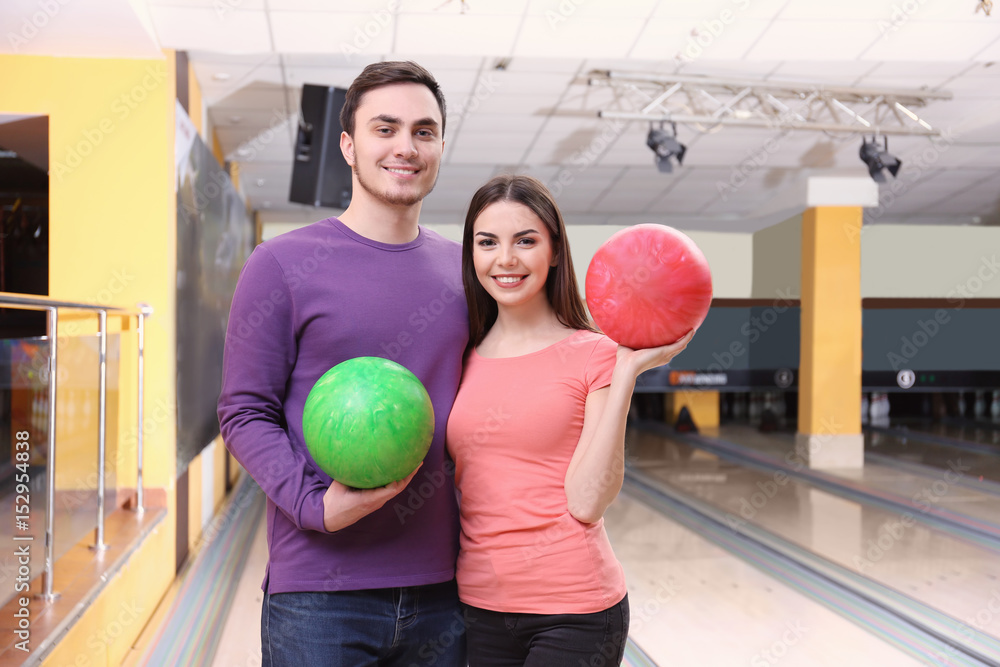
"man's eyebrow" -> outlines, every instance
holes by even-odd
[[[379,114],[371,119],[368,123],[376,123],[381,122],[396,125],[402,125],[403,123],[402,119],[388,114]],[[412,124],[416,126],[425,127],[438,127],[439,123],[432,117],[428,117],[416,121]]]

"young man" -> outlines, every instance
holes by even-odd
[[[257,247],[243,268],[233,300],[227,336],[219,417],[225,444],[266,493],[269,561],[263,585],[262,650],[263,666],[465,665],[464,631],[454,581],[458,526],[451,466],[445,462],[444,436],[447,419],[460,379],[468,332],[467,310],[461,285],[461,246],[417,225],[422,201],[436,183],[443,147],[446,102],[433,76],[413,62],[383,62],[368,66],[351,85],[341,114],[343,155],[353,170],[353,199],[344,214],[277,237]],[[421,467],[407,478],[376,490],[352,490],[317,469],[302,440],[302,415],[307,394],[322,374],[341,361],[362,356],[382,356],[404,365],[422,381],[434,403],[435,429],[431,448]]]

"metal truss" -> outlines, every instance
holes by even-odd
[[[602,110],[597,112],[601,118],[691,124],[703,133],[716,131],[727,125],[771,128],[777,131],[802,130],[856,134],[938,136],[942,133],[914,112],[932,101],[951,100],[952,93],[945,91],[864,88],[686,75],[650,75],[639,73],[608,71],[591,71],[588,76],[588,86],[609,86],[615,89],[617,106],[627,99],[636,111]]]

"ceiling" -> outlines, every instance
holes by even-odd
[[[534,174],[553,187],[569,224],[627,224],[656,221],[687,229],[748,232],[773,224],[788,214],[775,203],[813,173],[868,176],[858,156],[862,135],[754,127],[677,125],[678,137],[687,147],[684,163],[669,174],[658,173],[646,141],[649,122],[599,119],[598,110],[636,111],[642,102],[610,87],[587,85],[593,70],[799,82],[805,86],[841,86],[948,91],[952,99],[932,101],[916,111],[944,137],[890,136],[888,149],[904,163],[896,179],[881,186],[885,205],[866,214],[870,223],[945,224],[1000,224],[1000,5],[988,16],[977,0],[668,0],[90,0],[87,11],[67,2],[41,37],[22,45],[19,52],[150,57],[151,50],[169,48],[187,51],[203,93],[209,125],[216,130],[226,158],[240,162],[241,186],[251,206],[273,218],[313,220],[325,212],[287,202],[299,92],[303,82],[347,87],[367,62],[385,59],[414,59],[430,69],[442,84],[448,104],[445,156],[437,187],[423,204],[422,222],[460,224],[473,190],[501,170]],[[2,29],[39,10],[37,1],[10,0],[0,12]],[[86,39],[88,24],[94,26],[96,39]]]

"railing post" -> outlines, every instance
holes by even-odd
[[[138,324],[138,380],[137,395],[138,399],[137,446],[137,488],[136,513],[141,515],[145,512],[144,501],[143,478],[144,415],[144,321],[153,311],[152,307],[145,303],[138,303],[139,312],[137,320]]]
[[[104,540],[105,534],[106,456],[106,396],[107,374],[107,310],[98,310],[99,324],[99,407],[98,458],[97,523],[95,543],[92,548],[97,551],[105,551],[108,547]]]
[[[47,309],[47,325],[50,347],[49,370],[49,404],[48,427],[48,446],[46,468],[46,499],[44,566],[42,577],[42,591],[39,597],[47,601],[55,601],[60,595],[53,592],[55,490],[56,486],[55,468],[56,458],[56,404],[58,368],[57,359],[58,309],[54,307]]]

